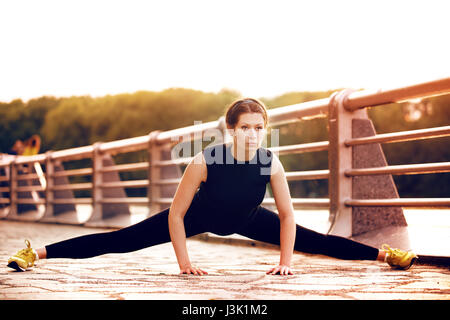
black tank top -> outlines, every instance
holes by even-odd
[[[250,216],[261,203],[265,197],[267,183],[270,181],[272,155],[271,151],[263,147],[259,148],[252,159],[247,161],[239,161],[232,156],[231,151],[232,144],[227,144],[223,143],[206,147],[203,152],[207,167],[207,178],[206,182],[202,182],[193,200],[195,204],[201,205],[203,209],[205,219],[210,222],[209,226],[213,228],[212,224],[217,227],[228,225],[230,227],[234,225],[238,226],[244,220]],[[214,228],[220,235],[220,229]]]

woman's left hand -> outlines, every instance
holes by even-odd
[[[283,265],[279,265],[269,270],[266,274],[270,274],[275,275],[275,274],[286,275],[293,275],[293,273],[290,268],[289,266]]]

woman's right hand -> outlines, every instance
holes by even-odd
[[[201,275],[208,274],[207,272],[199,268],[189,265],[189,266],[184,267],[180,268],[180,274],[188,274]]]

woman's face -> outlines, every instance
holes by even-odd
[[[264,126],[264,119],[262,113],[242,113],[239,117],[238,123],[236,125],[234,129],[231,133],[233,136],[234,142],[239,148],[247,150],[256,150],[260,147],[266,133],[266,129]]]

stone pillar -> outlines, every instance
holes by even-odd
[[[368,207],[362,207],[358,206],[353,208],[353,212],[352,233],[354,236],[374,230],[390,226],[407,226],[402,207],[387,207],[383,206],[377,207],[372,206]],[[357,176],[352,177],[352,199],[372,199],[399,198],[399,197],[392,175],[388,174],[379,175]],[[388,165],[380,143],[369,144],[352,146],[352,168],[362,168],[383,167]],[[352,119],[352,137],[356,138],[376,135],[375,129],[370,119]]]
[[[148,172],[148,179],[149,183],[147,192],[149,203],[149,217],[159,212],[162,208],[161,204],[156,201],[161,197],[161,185],[157,183],[161,178],[161,167],[154,164],[161,161],[161,148],[157,145],[156,140],[157,136],[161,131],[157,130],[149,133],[148,156],[148,161],[149,165]]]
[[[354,168],[367,168],[384,166],[388,165],[382,149],[379,143],[362,145],[346,146],[344,141],[353,138],[372,136],[376,134],[372,121],[368,117],[366,108],[351,111],[344,109],[345,101],[352,90],[347,89],[333,95],[330,100],[329,111],[329,168],[330,226],[329,233],[346,237],[351,237],[362,242],[378,247],[385,242],[407,249],[409,245],[409,240],[402,208],[381,206],[353,207],[344,205],[347,199],[372,199],[395,198],[399,197],[396,187],[391,175],[346,176],[345,171]]]
[[[93,214],[85,224],[86,226],[95,227],[123,227],[131,224],[131,212],[128,203],[103,203],[103,200],[112,198],[117,199],[123,199],[127,198],[125,190],[123,187],[102,188],[103,183],[117,182],[121,181],[119,173],[116,171],[112,171],[104,172],[103,169],[109,166],[114,166],[115,163],[111,155],[100,152],[100,143],[94,143],[93,165],[93,187],[92,191],[93,207]]]

